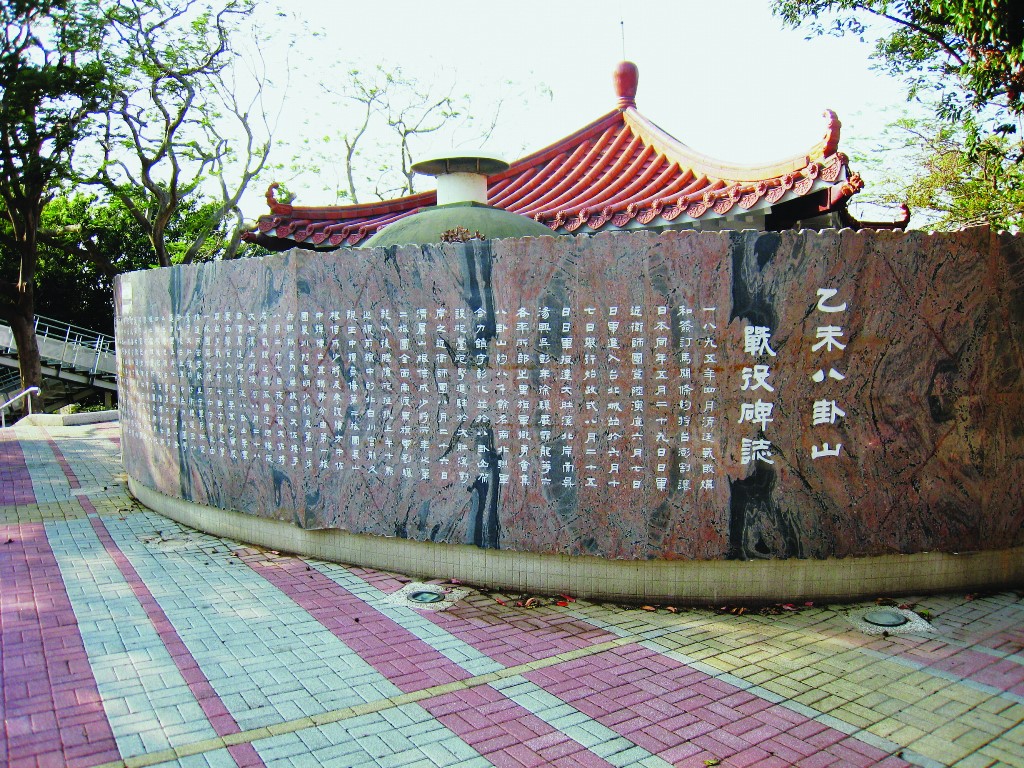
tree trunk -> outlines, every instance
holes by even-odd
[[[40,192],[34,206],[29,199],[20,206],[7,205],[8,211],[15,211],[10,217],[15,230],[16,246],[20,264],[17,282],[5,285],[5,305],[0,316],[10,324],[17,349],[22,388],[38,387],[41,394],[28,396],[21,400],[23,413],[28,414],[30,397],[32,412],[43,410],[41,359],[35,331],[34,302],[34,280],[38,260],[37,235],[42,207]]]
[[[41,359],[34,324],[34,316],[30,309],[26,314],[19,307],[11,316],[10,323],[17,348],[22,389],[30,387],[42,387]],[[31,404],[33,412],[41,412],[43,408],[43,399],[41,395],[30,395],[32,400]],[[28,397],[22,400],[22,413],[27,415],[29,406]]]

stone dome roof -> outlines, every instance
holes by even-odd
[[[382,229],[363,243],[361,247],[438,243],[442,241],[442,233],[461,227],[473,234],[479,232],[486,240],[529,237],[552,236],[552,231],[548,227],[526,216],[474,202],[460,202],[426,208],[415,214],[398,220]]]

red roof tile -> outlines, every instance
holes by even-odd
[[[863,187],[859,175],[849,173],[847,157],[838,150],[840,124],[834,113],[826,111],[827,129],[824,138],[803,154],[769,165],[747,166],[720,162],[694,151],[640,114],[633,105],[636,83],[634,69],[632,81],[616,72],[620,107],[552,145],[512,163],[508,169],[488,179],[489,204],[530,217],[548,226],[555,234],[654,226],[724,217],[738,212],[776,206],[824,190],[815,209],[818,214],[842,208],[846,199]],[[384,226],[436,203],[436,193],[431,191],[383,202],[344,206],[304,207],[281,204],[273,198],[274,184],[266,194],[272,212],[259,218],[256,229],[245,238],[279,249],[302,245],[317,247],[355,246]]]

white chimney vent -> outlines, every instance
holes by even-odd
[[[412,166],[412,170],[416,173],[435,177],[437,181],[437,205],[465,202],[488,204],[487,183],[488,176],[509,169],[509,163],[496,157],[477,153],[445,156],[419,162]]]

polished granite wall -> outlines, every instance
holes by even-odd
[[[121,419],[126,470],[136,481],[172,497],[318,528],[539,553],[585,554],[624,559],[815,557],[1006,548],[1023,544],[1024,440],[1022,239],[981,228],[950,234],[833,231],[821,232],[626,233],[284,255],[122,275],[117,287]]]

